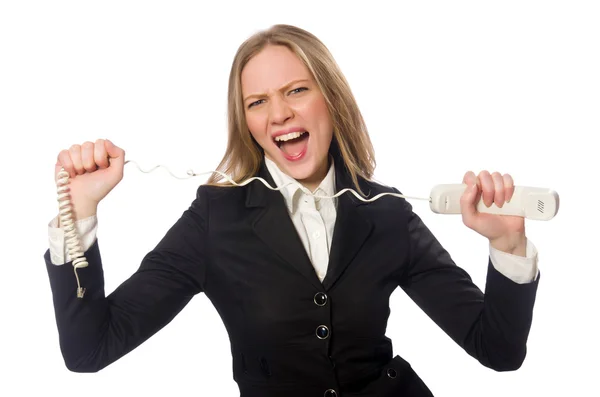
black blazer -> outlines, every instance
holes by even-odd
[[[456,264],[404,199],[387,196],[367,205],[349,194],[340,195],[328,271],[322,284],[318,279],[286,209],[282,195],[255,181],[244,187],[231,188],[200,186],[196,198],[153,250],[144,257],[138,271],[105,298],[103,273],[98,241],[85,253],[90,266],[79,271],[82,285],[87,288],[84,299],[76,299],[76,283],[71,264],[60,266],[51,265],[48,250],[44,255],[50,280],[62,354],[69,370],[79,372],[98,371],[129,352],[162,328],[198,293],[204,292],[220,314],[230,337],[234,379],[238,384],[242,397],[399,396],[432,396],[429,390],[405,360],[392,354],[392,342],[385,336],[389,310],[389,297],[399,286],[458,344],[485,366],[501,371],[518,369],[526,356],[526,346],[539,277],[530,284],[516,284],[496,271],[489,260],[485,294],[472,282],[468,274]],[[336,190],[352,186],[342,163],[336,159]],[[398,190],[361,180],[362,189],[371,196],[382,192]],[[259,174],[274,185],[264,163]]]

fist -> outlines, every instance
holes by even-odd
[[[93,143],[88,141],[80,145],[76,144],[59,152],[55,166],[55,182],[58,182],[58,175],[62,167],[69,175],[69,189],[70,199],[74,208],[75,217],[82,219],[81,212],[94,211],[100,201],[122,180],[125,161],[125,152],[107,139],[98,139]]]
[[[481,200],[488,207],[495,203],[499,208],[511,199],[514,192],[514,181],[510,174],[490,173],[484,170],[477,176],[471,171],[466,172],[462,182],[468,185],[461,198],[461,211],[464,224],[490,240],[494,246],[504,251],[509,252],[521,247],[526,242],[523,217],[481,213],[476,210],[477,203]]]

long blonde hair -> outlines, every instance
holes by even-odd
[[[349,85],[329,50],[316,36],[302,29],[288,25],[279,24],[255,34],[242,43],[236,54],[230,71],[228,95],[228,141],[226,150],[217,170],[228,175],[237,183],[256,175],[263,160],[264,151],[251,135],[246,122],[242,96],[241,77],[242,70],[251,58],[257,54],[267,45],[284,45],[296,54],[309,70],[325,98],[333,123],[333,138],[330,151],[334,156],[340,156],[351,178],[355,189],[362,192],[358,184],[357,175],[370,181],[375,168],[374,150],[363,118]],[[224,179],[215,172],[208,180],[207,184],[224,186],[228,183],[219,183]]]

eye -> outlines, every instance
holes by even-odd
[[[300,87],[295,89],[294,89],[290,91],[290,94],[293,94],[298,93],[309,89],[305,87]]]
[[[261,101],[265,101],[261,99],[262,100],[258,100],[249,104],[248,107],[249,108],[250,108],[259,104],[263,102]]]

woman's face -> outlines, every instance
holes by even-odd
[[[324,98],[311,74],[299,58],[286,47],[269,45],[251,59],[244,68],[241,75],[242,92],[247,123],[252,136],[264,150],[266,157],[275,162],[283,172],[300,182],[313,192],[328,172],[328,153],[333,134],[332,120]]]

